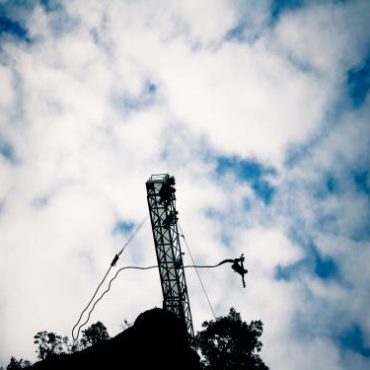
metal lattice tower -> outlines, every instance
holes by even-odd
[[[190,336],[194,335],[192,319],[183,263],[180,241],[177,224],[177,218],[175,190],[175,179],[167,174],[162,174],[158,175],[152,175],[146,183],[147,197],[157,258],[163,294],[163,308],[172,312],[184,320],[188,332]]]

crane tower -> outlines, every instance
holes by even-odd
[[[146,183],[147,194],[147,198],[149,209],[159,271],[163,295],[163,308],[174,313],[184,321],[187,331],[190,336],[194,335],[192,319],[183,263],[180,241],[180,237],[177,224],[178,218],[178,213],[176,209],[175,182],[175,178],[166,174],[160,174],[158,175],[152,175]]]

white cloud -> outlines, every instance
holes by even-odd
[[[3,109],[13,104],[14,98],[12,71],[8,68],[3,67],[5,66],[0,66],[0,79],[2,82],[1,94],[0,101],[0,107]]]
[[[364,49],[366,49],[368,40],[368,28],[367,21],[370,10],[369,3],[365,1],[359,0],[350,2],[335,3],[325,2],[313,2],[304,9],[297,12],[287,12],[282,18],[276,29],[277,42],[293,57],[302,63],[316,69],[320,73],[340,79],[341,74],[348,68],[357,64],[361,61]]]

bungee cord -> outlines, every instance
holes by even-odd
[[[91,299],[81,313],[78,320],[72,330],[73,343],[75,344],[83,327],[88,323],[93,312],[96,306],[110,290],[114,281],[122,271],[131,269],[136,270],[149,270],[160,267],[158,265],[146,266],[124,266],[118,269],[113,277],[110,279],[107,287],[93,303],[101,287],[106,280],[109,274],[121,255],[137,234],[149,216],[146,216],[138,226],[120,250],[114,257],[103,278],[95,290]],[[189,246],[180,226],[179,227],[181,234],[177,234],[182,237],[189,254],[192,264],[178,267],[181,268],[195,268],[198,278],[214,319],[216,319],[215,311],[207,293],[206,289],[198,271],[198,269],[204,269],[216,268],[226,263],[233,263],[233,269],[237,272],[242,273],[235,268],[238,261],[245,258],[243,256],[239,259],[226,259],[214,265],[196,265]],[[86,319],[81,325],[80,323],[82,318],[91,305]],[[76,336],[74,332],[78,325]]]
[[[77,333],[75,337],[72,337],[75,343],[78,339],[81,329],[89,322],[91,315],[99,301],[101,301],[104,296],[110,291],[113,282],[118,276],[122,271],[130,269],[141,270],[148,270],[158,268],[158,265],[154,265],[150,266],[125,266],[120,268],[110,280],[106,289],[97,299],[91,307],[87,317],[85,321],[78,327]],[[231,259],[229,260],[224,260],[217,264],[213,265],[188,265],[182,267],[184,268],[214,268],[218,267],[227,262],[235,262]],[[201,284],[204,289],[206,297],[208,297],[207,293],[203,284]],[[208,298],[209,303],[211,308],[212,306]],[[90,304],[91,303],[94,297],[90,300]],[[212,309],[212,312],[215,318],[214,312]],[[83,312],[85,312],[87,309],[86,307]],[[81,313],[80,317],[83,317]],[[74,328],[77,326],[76,324]]]
[[[98,292],[103,284],[107,278],[109,274],[112,269],[116,264],[121,255],[127,247],[130,244],[142,227],[147,219],[148,219],[149,215],[147,215],[140,223],[136,228],[129,238],[125,243],[121,249],[114,257],[112,261],[103,278],[95,290],[92,297],[89,301],[88,303],[81,313],[75,325],[73,326],[72,331],[72,338],[75,344],[76,340],[77,341],[81,327],[81,326],[79,327],[77,336],[75,338],[74,332],[76,328],[79,324],[84,314],[88,309],[95,298]],[[82,325],[83,326],[88,322],[86,322]]]
[[[109,282],[108,285],[107,289],[103,292],[95,302],[91,308],[85,321],[85,322],[80,325],[77,332],[75,341],[78,339],[81,329],[89,322],[90,318],[91,315],[99,301],[103,298],[106,293],[108,293],[114,280],[115,280],[121,271],[129,269],[143,270],[147,270],[155,268],[159,268],[157,267],[159,266],[155,265],[153,266],[144,267],[134,266],[127,266],[120,268]]]

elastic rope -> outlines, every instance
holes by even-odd
[[[76,341],[79,336],[79,334],[82,328],[89,322],[90,318],[90,317],[96,306],[99,301],[103,298],[106,293],[108,293],[114,280],[115,280],[121,271],[128,269],[147,270],[159,267],[156,265],[154,266],[145,267],[131,266],[126,266],[119,269],[111,280],[110,280],[107,288],[94,303],[89,312],[87,318],[84,323],[79,326],[78,331],[76,337]]]
[[[126,242],[121,249],[114,257],[110,265],[103,278],[94,292],[94,293],[87,305],[81,313],[78,320],[72,329],[72,338],[75,344],[76,340],[77,341],[81,327],[81,325],[79,329],[76,338],[74,335],[74,331],[75,329],[79,324],[85,312],[86,312],[96,296],[99,290],[105,281],[111,270],[118,260],[120,256],[131,242],[137,234],[142,227],[149,216],[148,214],[141,222],[134,231]]]
[[[98,286],[95,291],[92,297],[85,308],[84,309],[81,313],[78,320],[74,326],[72,330],[72,337],[74,342],[77,340],[78,336],[78,334],[76,338],[74,336],[74,331],[75,329],[78,325],[79,324],[82,317],[87,310],[97,294],[100,288],[106,279],[109,273],[113,266],[111,265],[110,265],[103,278]]]
[[[133,239],[139,231],[144,224],[147,219],[148,219],[149,215],[147,215],[138,226],[134,232],[126,242],[123,246],[120,251],[117,255],[119,258],[128,245]]]
[[[123,270],[130,269],[143,270],[147,270],[155,268],[158,268],[158,265],[151,266],[144,267],[136,266],[125,266],[119,269],[111,279],[108,284],[107,288],[99,297],[94,303],[89,312],[87,318],[84,323],[79,326],[77,334],[75,341],[78,339],[81,329],[89,322],[91,315],[95,308],[98,302],[108,293],[111,288],[113,282]],[[231,262],[234,260],[228,259],[220,262],[220,263],[213,265],[188,265],[182,267],[184,268],[214,268],[218,267],[227,262]],[[214,312],[210,303],[208,296],[202,283],[201,278],[200,281],[202,286],[208,302],[211,308],[211,310],[215,318]]]

